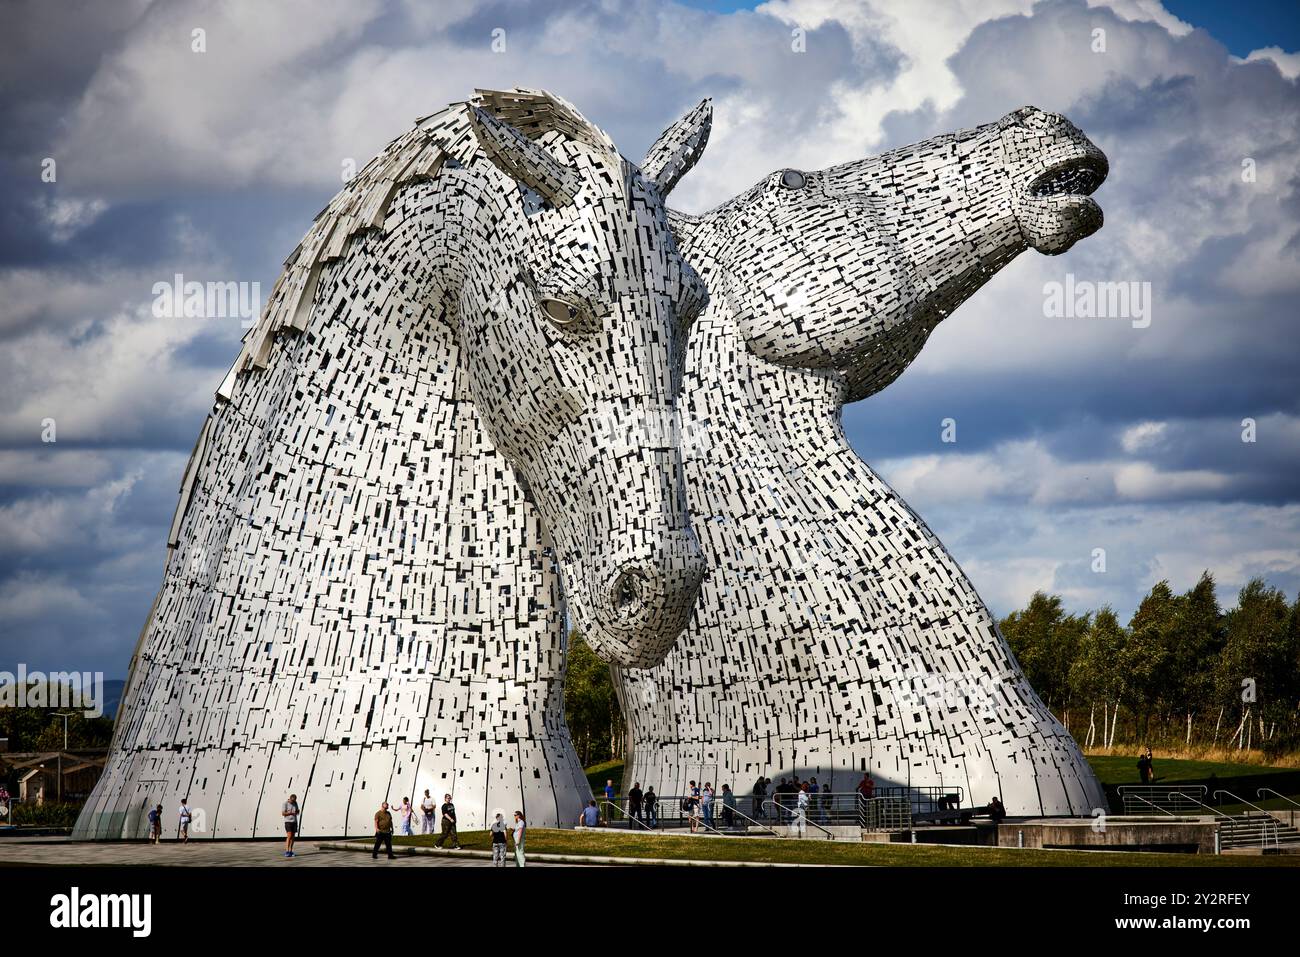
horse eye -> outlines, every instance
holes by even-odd
[[[801,172],[794,170],[787,170],[783,172],[780,183],[784,188],[793,190],[802,189],[806,183],[806,177]]]
[[[557,326],[563,327],[571,324],[580,316],[577,307],[563,300],[552,298],[543,298],[540,303],[542,311],[548,320]]]

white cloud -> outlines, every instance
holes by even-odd
[[[1277,46],[1270,46],[1250,51],[1243,62],[1268,61],[1273,62],[1284,76],[1293,80],[1300,76],[1300,52],[1288,52]]]

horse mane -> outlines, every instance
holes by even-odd
[[[382,231],[391,203],[404,186],[436,180],[449,161],[456,167],[465,167],[485,156],[466,118],[470,102],[513,126],[532,141],[553,132],[601,151],[618,152],[609,136],[585,118],[572,104],[546,91],[518,88],[506,91],[477,89],[471,101],[454,103],[439,112],[417,119],[414,127],[392,141],[357,173],[318,214],[306,235],[286,259],[259,318],[244,337],[240,353],[216,393],[217,401],[230,401],[237,376],[267,367],[272,346],[280,332],[301,333],[308,328],[321,272],[325,266],[342,258],[351,240],[371,231]]]

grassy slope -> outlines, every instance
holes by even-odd
[[[528,852],[669,859],[732,860],[771,863],[787,862],[857,866],[979,866],[1064,867],[1193,866],[1220,867],[1247,866],[1300,866],[1300,856],[1247,857],[1116,852],[1048,851],[973,847],[786,840],[755,838],[716,838],[669,835],[640,835],[619,830],[588,832],[535,828],[529,830],[526,844]],[[486,831],[464,832],[459,837],[464,848],[488,850],[491,845]],[[396,845],[431,846],[435,838],[431,836],[395,837]]]

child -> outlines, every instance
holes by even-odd
[[[501,813],[496,813],[494,822],[490,826],[494,866],[505,867],[507,859],[507,825]]]

